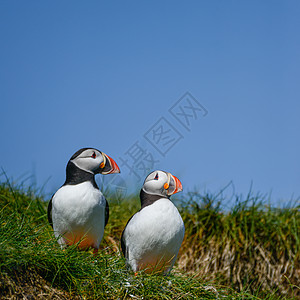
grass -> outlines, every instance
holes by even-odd
[[[140,274],[136,276],[126,268],[124,259],[120,253],[119,238],[128,218],[139,209],[139,201],[137,197],[131,197],[122,201],[110,199],[111,215],[99,253],[96,257],[89,251],[77,251],[76,247],[69,247],[64,250],[60,249],[47,222],[46,211],[47,204],[42,197],[38,197],[33,191],[14,186],[8,182],[0,184],[0,299],[36,298],[68,299],[182,299],[298,299],[300,295],[300,288],[296,286],[300,281],[299,251],[300,247],[299,235],[300,221],[299,207],[288,209],[277,209],[264,205],[259,196],[255,197],[249,195],[245,201],[239,198],[236,205],[229,211],[225,213],[220,209],[222,200],[209,195],[189,194],[188,198],[179,208],[186,227],[186,233],[179,257],[177,265],[169,276]]]
[[[217,277],[219,283],[228,284],[241,290],[246,286],[254,293],[259,288],[268,293],[277,290],[279,295],[296,294],[300,296],[299,289],[291,290],[291,284],[300,283],[300,214],[299,207],[284,209],[273,208],[264,204],[260,196],[253,196],[249,194],[245,200],[238,198],[234,207],[227,214],[220,211],[221,202],[216,201],[212,196],[207,195],[203,197],[197,194],[191,194],[189,200],[181,210],[181,214],[187,227],[186,240],[182,248],[182,255],[179,261],[184,271],[192,273],[198,271],[207,278],[212,279]],[[193,255],[186,255],[186,253],[193,253]]]

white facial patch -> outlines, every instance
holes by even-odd
[[[146,193],[154,195],[158,195],[165,196],[167,195],[167,192],[164,187],[164,184],[168,182],[168,177],[167,173],[163,171],[158,170],[149,174],[145,180],[143,187],[143,189]]]
[[[78,156],[74,159],[72,161],[77,167],[81,169],[90,173],[94,173],[98,168],[99,170],[100,165],[103,161],[103,157],[101,153],[98,151],[94,149],[89,149],[84,151]]]

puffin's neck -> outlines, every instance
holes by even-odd
[[[88,172],[81,169],[76,166],[73,162],[69,161],[66,168],[66,180],[64,184],[65,185],[74,185],[82,183],[87,181],[91,182],[94,187],[98,189],[98,187],[95,181],[95,177],[94,174]]]
[[[152,204],[156,201],[162,198],[164,198],[168,199],[168,198],[161,195],[162,196],[156,195],[152,195],[147,193],[142,189],[141,188],[140,195],[141,205],[141,209],[147,206]]]

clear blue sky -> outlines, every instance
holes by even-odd
[[[47,182],[45,191],[50,194],[63,183],[65,176],[65,165],[72,154],[81,147],[91,146],[103,151],[115,159],[122,171],[122,179],[129,188],[139,188],[142,183],[121,161],[127,159],[128,164],[144,178],[144,172],[138,168],[152,157],[156,162],[153,167],[169,171],[180,179],[186,191],[193,190],[217,192],[232,180],[237,193],[247,193],[253,180],[253,192],[272,193],[272,202],[287,201],[300,196],[300,27],[300,1],[137,1],[2,1],[0,3],[0,89],[1,109],[0,128],[1,132],[0,165],[10,177],[21,180],[34,173],[38,187]],[[187,106],[177,102],[187,91],[209,112],[188,109],[190,126],[188,131],[170,112],[172,105]],[[157,133],[161,128],[165,135],[153,136],[153,129]],[[150,145],[151,136],[155,147]]]

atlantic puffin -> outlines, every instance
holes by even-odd
[[[182,185],[178,178],[167,172],[157,170],[148,175],[140,192],[141,208],[138,212],[131,217],[122,233],[121,240],[121,248],[126,260],[126,264],[137,274],[138,271],[143,270],[147,273],[162,273],[166,274],[170,272],[175,262],[184,237],[185,229],[183,221],[177,209],[170,199],[170,196],[178,192],[182,191]]]
[[[48,207],[48,220],[54,231],[54,234],[62,248],[66,246],[78,243],[78,248],[83,249],[94,248],[94,253],[97,253],[101,241],[104,233],[104,228],[108,222],[109,214],[109,207],[107,201],[98,187],[95,181],[95,174],[107,174],[120,173],[119,167],[114,160],[104,153],[94,148],[82,148],[73,155],[68,162],[66,168],[66,179],[64,184],[57,191],[50,200]]]

